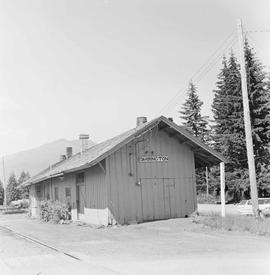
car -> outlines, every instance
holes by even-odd
[[[221,204],[221,203],[220,199],[219,201],[215,201],[215,204]],[[230,202],[227,200],[226,199],[225,204],[228,204]]]
[[[253,215],[252,202],[251,200],[243,200],[237,205],[237,209],[240,214],[245,215]],[[270,208],[270,198],[259,198],[258,201],[259,206],[259,210],[262,211],[266,209],[266,208]]]
[[[10,206],[16,208],[28,208],[29,204],[29,199],[18,199],[20,200],[12,201],[10,204]]]

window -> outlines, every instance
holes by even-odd
[[[65,190],[65,196],[66,198],[70,198],[71,196],[71,188],[70,187],[66,187]]]
[[[76,184],[79,185],[84,183],[84,173],[80,173],[76,174]]]
[[[58,187],[55,187],[54,192],[55,190],[55,200],[59,200],[59,192]]]

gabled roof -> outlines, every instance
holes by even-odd
[[[47,179],[60,176],[64,174],[84,169],[93,166],[129,142],[145,133],[151,129],[157,126],[172,135],[179,139],[179,143],[184,143],[191,147],[195,154],[196,167],[205,166],[211,166],[226,161],[224,157],[206,145],[197,138],[190,134],[184,127],[180,126],[163,116],[161,116],[140,126],[125,132],[115,137],[95,145],[88,149],[82,153],[78,153],[65,160],[59,162],[42,171],[25,182],[23,184],[24,186],[37,183]]]

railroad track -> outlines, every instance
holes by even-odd
[[[47,248],[54,251],[65,255],[78,261],[82,261],[83,260],[71,254],[61,250],[57,248],[43,242],[34,238],[17,232],[13,230],[8,227],[1,225],[0,228],[1,228],[8,231],[17,236],[21,238],[39,245]]]

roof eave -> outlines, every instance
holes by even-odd
[[[228,162],[226,158],[222,156],[222,155],[211,148],[189,133],[183,127],[178,125],[166,118],[167,117],[162,116],[161,119],[163,122],[167,124],[172,128],[180,133],[188,139],[195,143],[197,145],[202,148],[209,153],[214,156],[222,162]]]

